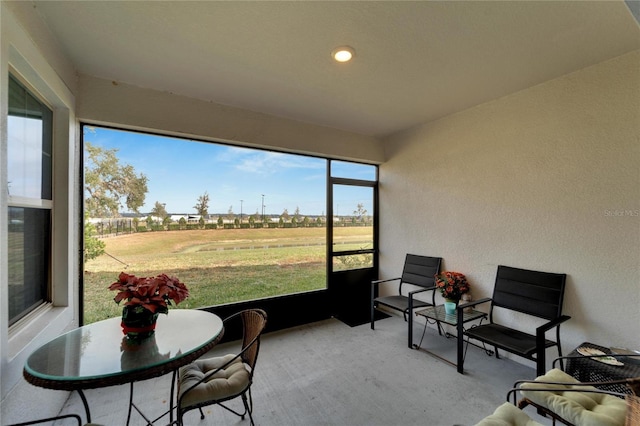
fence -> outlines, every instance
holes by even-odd
[[[127,234],[135,232],[135,228],[134,226],[133,219],[127,219],[120,218],[116,219],[102,219],[98,222],[92,222],[96,230],[96,234],[101,237],[115,236],[123,234]]]

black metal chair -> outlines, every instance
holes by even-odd
[[[571,317],[562,314],[562,309],[566,279],[566,274],[550,273],[521,269],[499,265],[497,272],[494,290],[492,298],[485,298],[459,306],[459,309],[490,302],[489,323],[468,329],[464,332],[468,337],[495,347],[495,355],[499,359],[498,348],[536,362],[536,376],[542,376],[546,370],[545,352],[547,348],[558,346],[558,356],[562,356],[560,337],[560,324]],[[501,325],[494,322],[494,308],[502,308],[519,312],[549,321],[535,329],[535,334],[527,333],[512,327]],[[552,328],[556,328],[556,341],[546,339],[545,333]]]
[[[407,315],[417,308],[434,305],[435,301],[435,275],[440,272],[440,265],[443,258],[435,257],[430,257],[411,254],[407,254],[405,260],[402,275],[401,277],[382,280],[376,280],[371,282],[371,329],[374,329],[375,315],[376,308],[382,306],[402,312],[406,322],[407,320]],[[394,281],[399,281],[398,290],[398,294],[386,296],[377,297],[379,284]],[[431,303],[414,298],[415,294],[432,290]],[[410,286],[418,287],[418,290],[409,291],[405,290],[405,294],[402,293],[403,284]],[[411,329],[412,321],[409,321],[409,326]],[[412,331],[409,328],[409,335]]]
[[[199,359],[187,366],[181,368],[179,372],[178,385],[177,419],[178,425],[183,425],[183,417],[186,412],[196,408],[200,410],[201,419],[205,419],[202,407],[215,404],[239,416],[243,419],[247,413],[253,426],[251,387],[260,345],[260,338],[267,321],[267,314],[261,309],[249,309],[234,314],[224,320],[225,328],[239,317],[242,321],[243,336],[241,351],[237,354],[230,354],[220,357]],[[241,397],[244,407],[244,412],[240,413],[221,403]]]

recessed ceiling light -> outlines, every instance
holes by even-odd
[[[338,62],[347,62],[351,60],[355,55],[355,51],[352,47],[348,46],[342,46],[333,50],[331,53],[332,58]]]

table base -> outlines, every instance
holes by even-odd
[[[419,343],[417,344],[413,344],[413,348],[421,351],[440,360],[445,362],[450,365],[457,368],[458,364],[425,348],[421,347],[424,336],[426,329],[427,324],[425,324],[425,330],[423,330],[423,334]],[[466,358],[467,349],[469,344],[483,350],[488,356],[492,356],[496,353],[494,351],[485,347],[472,342],[468,339],[463,339],[465,346],[464,350],[463,359],[467,359]],[[446,331],[442,330],[442,333],[447,339],[452,338],[457,338],[457,336]],[[441,328],[441,326],[438,321],[438,328]]]
[[[436,306],[430,306],[420,310],[414,314],[422,316],[426,319],[421,340],[418,345],[412,345],[412,335],[409,336],[409,347],[414,347],[440,359],[455,367],[460,374],[463,374],[462,364],[467,350],[470,343],[475,346],[479,346],[464,339],[464,333],[465,329],[463,325],[468,322],[475,320],[480,320],[480,324],[487,317],[486,313],[480,311],[472,310],[468,313],[461,309],[456,309],[456,315],[446,314],[443,304]],[[438,331],[441,336],[444,332],[446,338],[455,337],[457,342],[457,362],[454,363],[439,355],[420,347],[424,337],[429,320],[434,320],[438,327]],[[457,334],[453,335],[443,331],[441,323],[444,323],[456,327]],[[490,352],[485,348],[482,348],[488,353]],[[466,341],[467,345],[463,346]]]

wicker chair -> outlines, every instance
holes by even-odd
[[[627,395],[626,399],[627,399],[627,411],[626,426],[635,426],[640,425],[640,397],[633,395]]]
[[[177,423],[183,425],[183,417],[186,412],[198,408],[204,420],[203,406],[216,404],[244,419],[247,413],[253,426],[252,405],[251,387],[260,345],[260,338],[267,321],[267,314],[261,309],[252,309],[239,312],[224,320],[225,328],[231,323],[240,318],[242,322],[243,335],[241,351],[237,354],[229,354],[221,357],[207,358],[200,359],[180,369],[178,379]],[[240,413],[222,403],[241,396],[244,407],[244,412]]]

